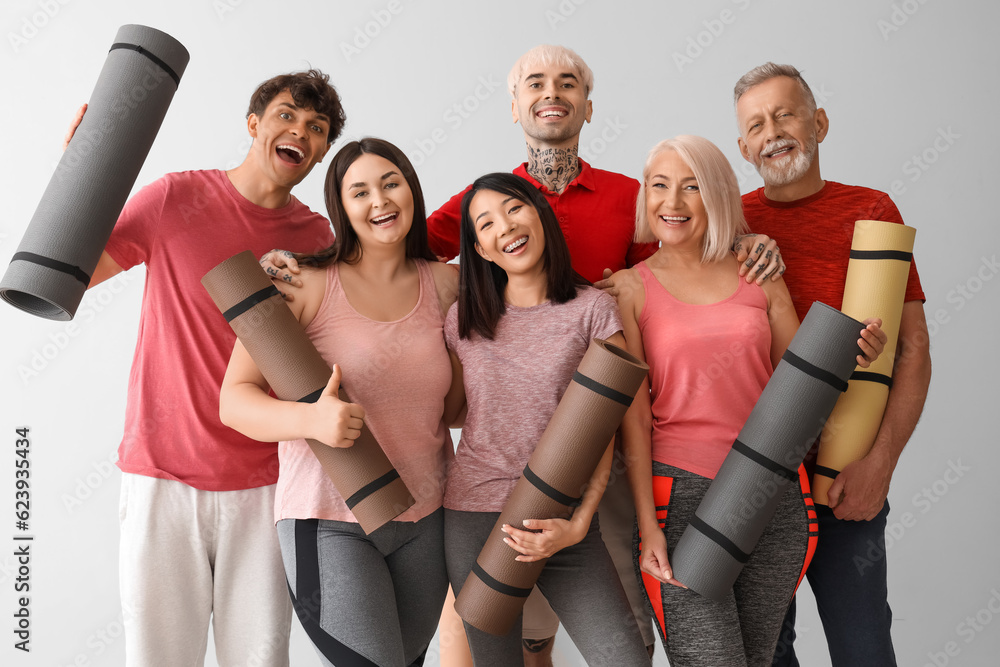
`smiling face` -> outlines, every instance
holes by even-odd
[[[591,120],[592,106],[578,72],[561,65],[545,65],[539,64],[525,67],[522,75],[516,86],[512,107],[513,120],[520,123],[527,139],[535,148],[550,147],[564,148],[574,146],[579,142],[579,135],[584,123]]]
[[[255,163],[266,176],[277,185],[289,189],[303,180],[316,163],[321,162],[330,146],[327,142],[330,119],[312,109],[297,107],[290,93],[286,90],[275,96],[261,115],[251,114],[248,119],[248,130],[254,140],[251,150]]]
[[[493,262],[509,274],[518,273],[544,272],[545,237],[539,214],[533,206],[510,195],[484,189],[474,195],[469,205],[469,215],[476,232],[476,249],[479,255],[489,262]]]
[[[691,168],[675,150],[664,150],[655,157],[650,164],[645,183],[647,223],[654,236],[665,245],[701,252],[708,227],[708,217],[698,182]]]
[[[747,90],[736,103],[737,117],[741,135],[738,142],[743,157],[754,164],[767,186],[782,187],[794,184],[806,179],[819,180],[818,145],[825,138],[828,127],[825,111],[821,109],[815,110],[809,105],[798,82],[788,76],[779,76],[767,80]]]
[[[413,194],[399,167],[383,157],[369,153],[363,153],[351,164],[344,174],[340,190],[342,206],[363,248],[371,248],[379,244],[404,244],[412,225],[414,208]]]

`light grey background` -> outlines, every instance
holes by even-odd
[[[77,105],[87,100],[119,25],[140,22],[167,31],[188,46],[192,60],[136,188],[171,170],[236,166],[249,146],[243,118],[249,95],[259,81],[279,72],[317,66],[330,73],[344,99],[349,120],[344,139],[374,134],[398,143],[417,165],[431,209],[485,171],[508,170],[525,158],[521,131],[511,121],[505,75],[518,54],[541,42],[568,44],[595,69],[594,119],[584,132],[580,152],[597,166],[638,176],[646,152],[656,141],[681,133],[703,134],[721,146],[735,165],[744,192],[761,184],[737,151],[730,89],[742,72],[768,59],[800,66],[832,120],[830,133],[821,150],[824,178],[891,191],[906,221],[918,229],[916,248],[931,329],[934,376],[923,418],[897,469],[890,495],[890,587],[896,646],[901,665],[996,665],[1000,632],[996,471],[1000,461],[991,413],[996,407],[998,301],[996,208],[988,198],[1000,182],[996,28],[1000,15],[996,3],[934,0],[827,2],[727,0],[693,3],[607,2],[592,0],[486,3],[370,0],[338,3],[250,0],[178,0],[169,3],[103,0],[5,0],[0,11],[0,125],[3,129],[2,192],[6,211],[0,219],[0,265],[11,257],[59,158],[63,133]],[[123,659],[117,566],[119,472],[111,465],[122,431],[126,387],[138,322],[144,270],[138,268],[88,294],[73,323],[49,323],[0,304],[2,339],[0,452],[0,662],[19,665],[119,665]],[[33,559],[31,577],[32,653],[12,649],[15,427],[31,427]],[[800,651],[805,665],[829,665],[821,628],[807,588],[800,593]],[[301,200],[322,212],[323,164],[296,191]],[[295,622],[292,664],[316,664],[311,648]],[[583,663],[562,634],[556,662],[566,665]]]

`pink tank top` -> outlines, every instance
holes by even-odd
[[[645,305],[638,321],[650,374],[653,425],[652,432],[652,459],[709,478],[714,478],[772,373],[770,354],[771,335],[767,315],[767,300],[762,288],[739,279],[735,294],[714,304],[697,305],[680,302],[661,283],[644,262],[635,266],[645,286]]]
[[[378,322],[362,316],[350,305],[339,279],[339,266],[333,265],[326,270],[326,292],[318,313],[305,330],[328,364],[338,363],[343,371],[342,386],[353,400],[366,410],[365,421],[416,500],[416,504],[395,520],[415,522],[442,506],[446,466],[454,453],[449,431],[443,421],[444,398],[451,384],[452,369],[443,334],[443,320],[432,273],[427,261],[417,259],[421,294],[412,312],[393,322]],[[275,505],[275,520],[313,518],[357,522],[303,439],[279,444],[280,466]]]

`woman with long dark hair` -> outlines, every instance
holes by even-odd
[[[496,173],[478,178],[462,200],[460,296],[446,318],[445,334],[453,361],[462,368],[467,408],[461,439],[450,471],[445,499],[445,540],[449,577],[457,595],[593,337],[624,344],[615,299],[593,288],[572,270],[564,237],[544,196],[528,182],[511,174]],[[612,562],[601,539],[595,512],[610,471],[611,446],[589,483],[571,519],[532,519],[523,526],[505,526],[506,541],[518,554],[515,559],[524,562],[550,558],[537,583],[590,665],[649,665],[648,655]],[[506,637],[496,637],[466,626],[475,665],[522,665],[521,630],[519,622]]]
[[[333,159],[327,175],[325,196],[337,243],[317,255],[298,255],[303,285],[289,305],[324,358],[335,367],[331,380],[320,399],[312,404],[280,400],[268,395],[268,385],[242,345],[237,341],[223,385],[220,405],[223,422],[258,440],[281,440],[275,517],[289,587],[297,614],[325,664],[391,666],[421,664],[448,589],[443,550],[443,498],[445,469],[453,453],[448,427],[462,401],[442,335],[444,317],[458,290],[454,268],[438,263],[428,247],[424,203],[412,164],[398,148],[383,140],[367,138],[346,144]],[[363,419],[416,499],[416,505],[371,534],[366,536],[303,439],[309,437],[333,447],[349,447],[359,434]],[[336,395],[341,384],[355,403],[343,403]]]

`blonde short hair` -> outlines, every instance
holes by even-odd
[[[593,89],[593,72],[578,54],[567,47],[543,44],[535,47],[524,54],[520,57],[509,72],[507,81],[509,92],[512,98],[516,96],[516,88],[527,70],[532,66],[540,65],[547,66],[557,65],[579,73],[580,83],[584,86],[585,96],[589,98],[590,93]]]
[[[646,189],[652,163],[661,152],[670,150],[675,151],[691,169],[697,181],[708,218],[708,229],[704,238],[702,262],[722,260],[731,250],[736,235],[747,231],[737,179],[727,159],[720,149],[706,138],[690,135],[680,135],[656,144],[649,153],[643,169],[643,176],[636,203],[635,242],[640,243],[652,243],[657,241],[649,226],[646,207]]]

